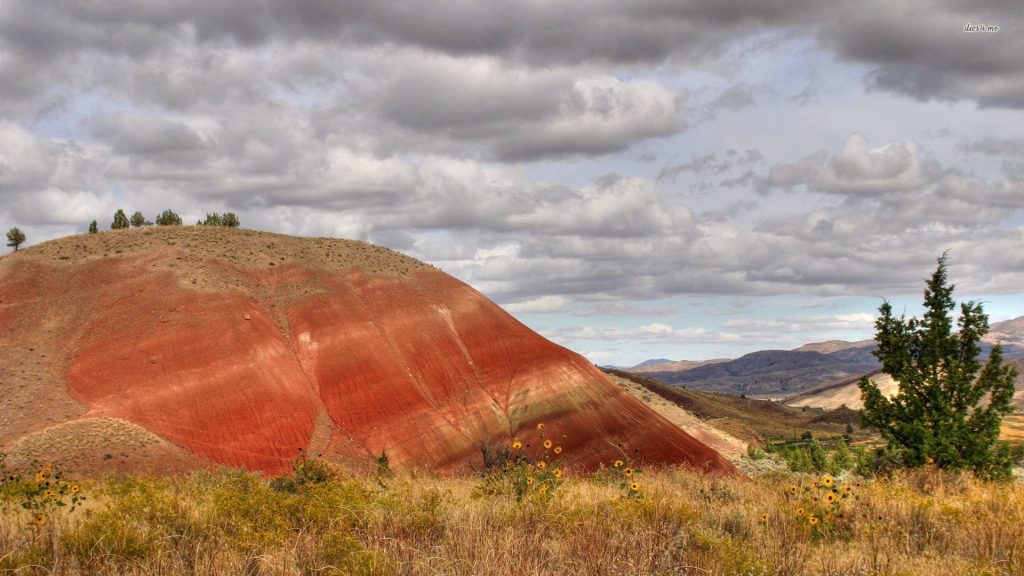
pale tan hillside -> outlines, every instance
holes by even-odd
[[[636,373],[671,372],[680,372],[711,364],[719,363],[729,361],[727,358],[700,361],[682,360],[649,365],[628,370],[631,372]]]
[[[869,346],[874,342],[871,340],[865,340],[853,342],[837,340],[831,340],[823,342],[813,343],[806,344],[798,348],[793,351],[808,352],[816,352],[824,354],[828,354],[847,349]]]
[[[835,409],[844,405],[849,408],[857,410],[863,408],[860,390],[858,386],[859,377],[832,384],[817,387],[786,399],[785,404],[796,407],[810,407],[828,409]],[[870,379],[888,397],[895,395],[898,390],[898,385],[892,377],[881,372],[877,372],[870,375]]]
[[[747,443],[708,423],[674,403],[648,390],[640,384],[612,374],[605,373],[607,378],[657,413],[699,440],[717,450],[724,456],[733,461],[738,460],[747,453],[748,445]]]

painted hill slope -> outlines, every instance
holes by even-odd
[[[295,238],[259,232],[200,227],[157,227],[67,237],[0,257],[0,396],[0,449],[14,457],[66,461],[69,466],[163,471],[221,464],[275,473],[285,470],[301,449],[330,458],[363,458],[387,451],[393,465],[449,469],[465,465],[484,442],[504,442],[529,433],[539,421],[562,440],[568,462],[587,467],[616,457],[618,444],[653,463],[683,463],[728,473],[733,469],[720,455],[651,411],[612,384],[585,359],[540,337],[468,286],[434,268],[387,249],[353,241]]]

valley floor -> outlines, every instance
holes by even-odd
[[[716,478],[681,469],[626,471],[626,464],[586,476],[542,474],[537,470],[502,472],[485,481],[476,476],[445,478],[422,475],[343,474],[324,481],[315,468],[276,482],[238,471],[199,473],[176,479],[134,478],[72,482],[54,477],[54,471],[3,484],[0,509],[0,574],[200,574],[619,575],[849,575],[1024,574],[1024,485],[990,483],[934,470],[917,470],[884,480],[809,476],[771,470],[749,480]],[[73,512],[69,508],[71,495],[87,497]]]

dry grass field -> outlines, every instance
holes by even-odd
[[[626,478],[627,463],[586,476],[543,474],[534,468],[500,472],[486,481],[477,476],[387,475],[338,471],[325,480],[316,467],[276,481],[234,470],[198,473],[173,479],[133,477],[75,482],[53,478],[53,471],[4,484],[0,508],[0,574],[124,575],[232,574],[587,575],[1020,575],[1024,570],[1024,484],[996,484],[934,470],[919,470],[880,480],[771,473],[750,480],[717,478],[681,469],[635,471]],[[50,503],[28,511],[19,505],[36,480],[49,481]],[[53,504],[72,495],[88,497],[76,511]],[[516,498],[516,481],[530,476],[539,480],[522,484],[521,499]]]

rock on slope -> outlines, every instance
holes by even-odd
[[[614,458],[624,448],[652,463],[682,463],[730,474],[734,470],[721,456],[614,386],[585,359],[540,337],[465,284],[429,266],[389,250],[354,241],[296,238],[257,232],[199,227],[160,227],[66,237],[0,258],[0,396],[0,449],[15,458],[65,461],[82,469],[115,468],[160,472],[220,464],[276,473],[286,470],[301,449],[333,459],[364,458],[386,451],[395,466],[451,469],[465,465],[485,442],[506,442],[515,436],[531,437],[538,421],[561,440],[568,462],[586,468]]]

